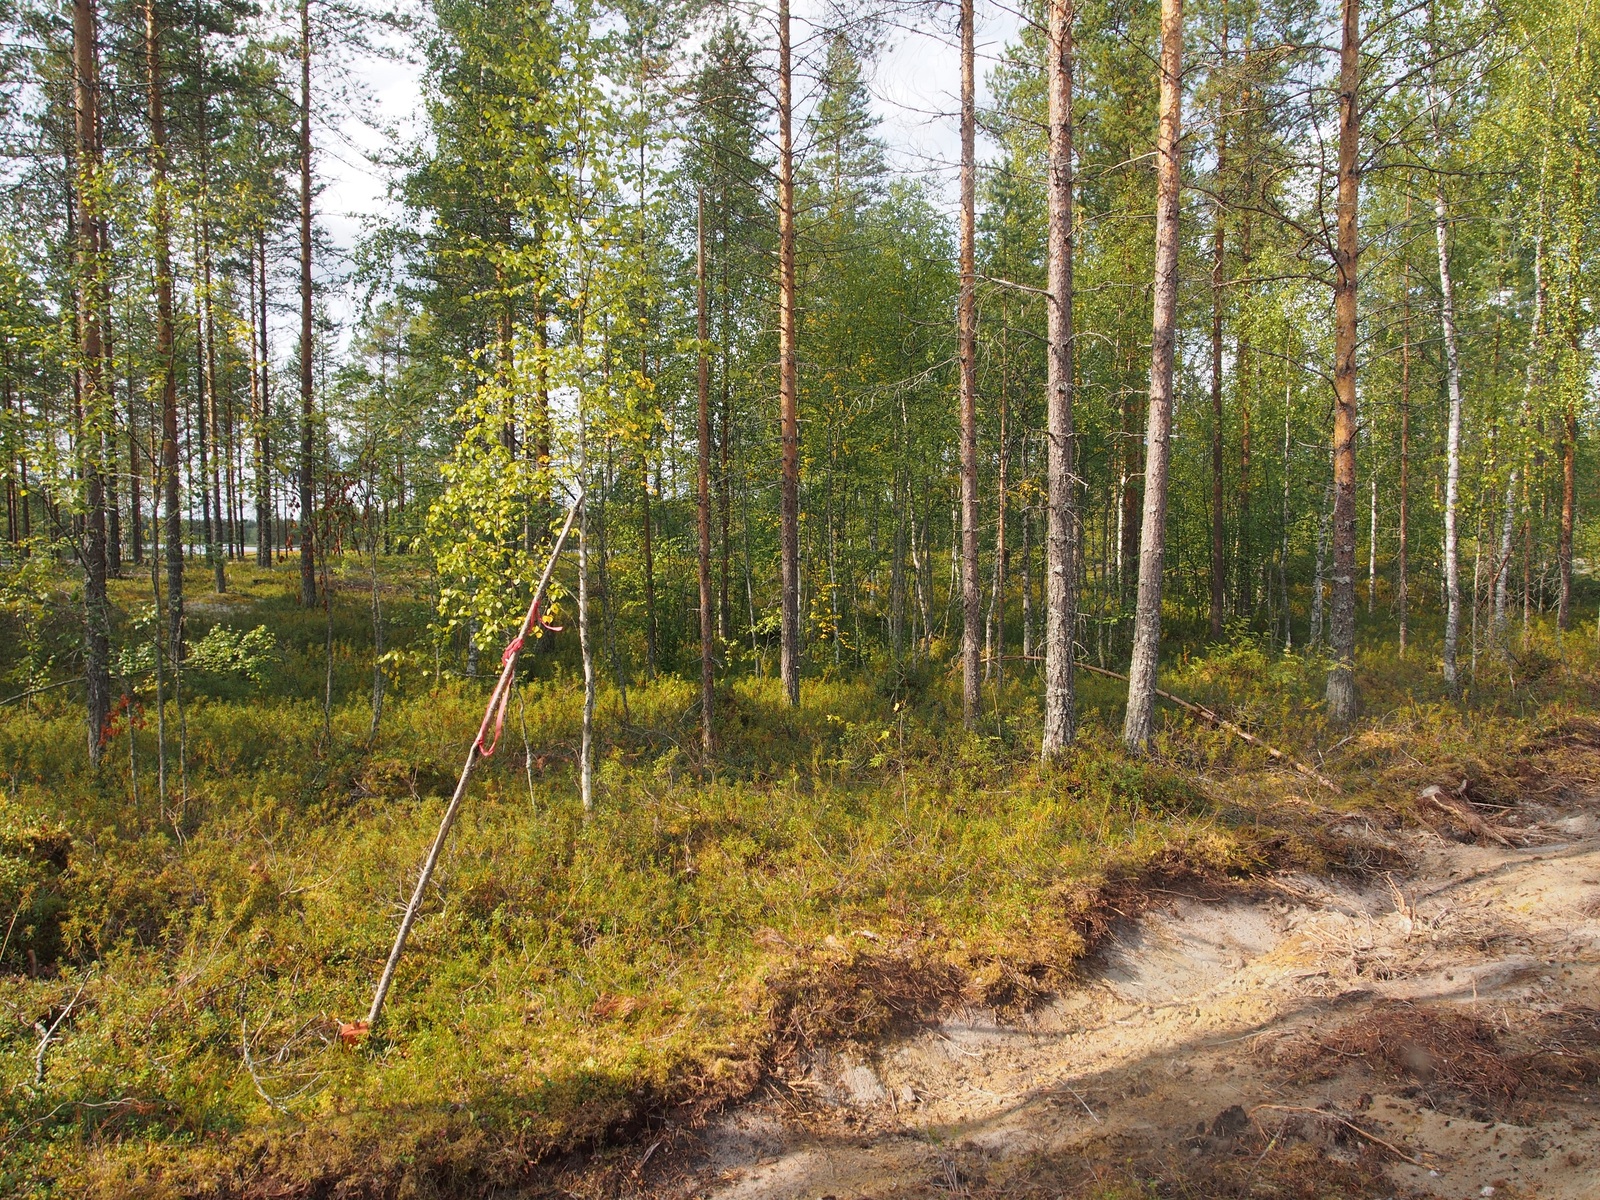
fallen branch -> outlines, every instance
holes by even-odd
[[[1480,846],[1490,840],[1510,849],[1517,845],[1498,827],[1490,823],[1480,816],[1462,793],[1466,781],[1453,797],[1437,785],[1431,785],[1423,789],[1418,796],[1419,802],[1440,812],[1448,817],[1460,822],[1478,839]]]
[[[1208,723],[1227,731],[1265,752],[1273,760],[1289,767],[1338,795],[1343,795],[1341,787],[1329,778],[1271,745],[1205,706],[1186,700],[1160,689],[1154,689],[1156,696],[1200,718]],[[1102,668],[1080,662],[1075,664],[1076,668],[1127,683],[1127,676]]]
[[[53,1037],[62,1024],[74,1010],[91,976],[92,972],[84,977],[67,1006],[46,1029],[42,1030],[39,1044],[34,1057],[34,1083],[36,1087],[42,1087],[44,1082],[44,1058]],[[36,1027],[43,1024],[42,1020]]]
[[[34,688],[0,700],[1,707],[47,692],[72,685],[83,681],[83,676],[77,676]]]
[[[275,1097],[269,1093],[259,1073],[250,1048],[250,1040],[245,1019],[241,1017],[241,1045],[242,1059],[256,1091],[265,1102],[275,1111],[285,1114],[289,1113],[288,1102],[307,1093],[321,1081],[323,1072],[314,1073],[309,1081],[294,1091],[282,1097]],[[282,1048],[278,1055],[281,1059]]]
[[[1309,1115],[1329,1119],[1339,1123],[1358,1136],[1394,1155],[1398,1158],[1414,1166],[1427,1167],[1423,1160],[1406,1153],[1393,1144],[1373,1134],[1351,1121],[1333,1112],[1307,1106],[1268,1104],[1260,1104],[1251,1109],[1251,1116],[1263,1110],[1277,1111],[1299,1115]]]

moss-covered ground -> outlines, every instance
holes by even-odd
[[[806,680],[797,711],[747,662],[727,674],[718,695],[719,754],[699,758],[695,685],[671,674],[601,695],[596,812],[584,819],[574,782],[583,689],[571,645],[527,655],[502,746],[476,777],[378,1029],[352,1044],[338,1030],[364,1012],[488,690],[488,679],[464,677],[460,652],[434,654],[425,579],[401,565],[384,568],[385,704],[372,731],[371,593],[353,564],[329,612],[298,609],[290,569],[233,568],[225,598],[194,571],[189,631],[268,629],[248,672],[221,652],[187,673],[165,712],[165,790],[160,789],[153,679],[130,652],[131,691],[98,770],[88,768],[76,688],[63,687],[0,707],[0,1195],[479,1195],[530,1182],[557,1155],[618,1142],[747,1094],[774,1063],[820,1039],[868,1039],[962,998],[1022,1006],[1063,979],[1103,921],[1099,905],[1155,877],[1244,875],[1274,863],[1361,867],[1332,829],[1351,806],[1398,813],[1422,783],[1463,781],[1489,799],[1519,786],[1516,750],[1596,700],[1592,635],[1567,635],[1564,658],[1541,623],[1511,661],[1484,650],[1470,705],[1444,703],[1426,638],[1402,661],[1377,621],[1364,635],[1360,679],[1368,715],[1351,731],[1328,730],[1320,717],[1321,659],[1275,653],[1248,635],[1206,650],[1173,644],[1163,686],[1216,709],[1340,781],[1336,797],[1233,737],[1172,711],[1149,757],[1132,759],[1117,744],[1121,691],[1115,680],[1082,679],[1080,743],[1059,767],[1037,768],[1038,685],[1031,673],[1004,681],[979,731],[964,733],[948,660],[819,672]],[[73,672],[71,588],[43,584],[5,609],[0,668],[8,694]],[[149,582],[120,582],[118,643],[138,649]]]

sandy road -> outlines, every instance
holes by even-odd
[[[1423,831],[1394,842],[1410,868],[1358,884],[1289,875],[1255,898],[1208,902],[1174,896],[1172,908],[1130,924],[1086,966],[1082,985],[1018,1024],[973,1011],[866,1055],[828,1054],[792,1087],[722,1116],[703,1134],[701,1159],[681,1192],[726,1200],[898,1196],[1113,1194],[1111,1179],[1154,1179],[1174,1195],[1249,1195],[1600,1198],[1600,804],[1517,812],[1519,846],[1460,844]]]

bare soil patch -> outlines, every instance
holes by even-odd
[[[1227,895],[1175,885],[1145,894],[1157,907],[1115,918],[1071,985],[1034,1010],[976,1004],[888,1040],[814,1044],[774,1071],[752,1102],[716,1116],[701,1132],[665,1139],[622,1190],[723,1200],[973,1196],[1404,1197],[1588,1200],[1600,1194],[1600,801],[1574,801],[1550,789],[1513,807],[1490,807],[1464,789],[1445,789],[1417,810],[1431,826],[1398,833],[1352,817],[1349,833],[1401,866],[1357,878],[1290,873]],[[926,999],[890,995],[887,1008],[925,1009]],[[862,1004],[874,985],[864,978],[852,1006]],[[863,1020],[874,1033],[895,1023]]]

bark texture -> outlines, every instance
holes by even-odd
[[[962,642],[963,718],[967,729],[976,726],[980,705],[980,664],[981,610],[978,548],[976,388],[975,171],[974,0],[960,0],[961,111],[960,126],[961,151],[960,184],[958,337],[959,375],[963,638]]]
[[[300,334],[301,445],[299,471],[301,604],[311,608],[318,602],[314,553],[315,463],[314,428],[314,351],[312,251],[312,144],[310,126],[310,82],[311,38],[309,0],[299,0],[301,85],[299,145],[300,199],[299,211],[301,327]]]
[[[1211,365],[1210,396],[1212,413],[1211,450],[1212,493],[1211,500],[1210,594],[1208,632],[1213,641],[1219,641],[1223,634],[1226,576],[1225,545],[1224,414],[1223,360],[1224,294],[1226,247],[1226,227],[1220,193],[1222,172],[1226,159],[1225,110],[1220,98],[1218,107],[1217,156],[1218,197],[1215,203],[1211,273]],[[1226,62],[1226,27],[1224,23],[1223,61]]]
[[[714,747],[714,664],[713,601],[711,574],[711,521],[710,470],[711,446],[710,411],[709,317],[706,277],[704,194],[697,199],[697,255],[696,260],[698,353],[697,358],[698,439],[697,452],[697,507],[699,616],[701,651],[701,740],[703,753],[709,757]]]
[[[73,56],[76,162],[76,197],[77,315],[80,363],[76,439],[85,506],[83,549],[85,621],[84,657],[88,750],[91,765],[98,766],[107,733],[110,709],[108,567],[104,477],[102,473],[102,424],[111,411],[106,394],[102,337],[103,305],[100,205],[99,85],[97,12],[94,0],[75,0],[73,7]]]
[[[1045,621],[1045,698],[1041,758],[1047,764],[1073,741],[1076,729],[1074,644],[1077,601],[1077,554],[1080,537],[1074,467],[1075,442],[1073,400],[1072,158],[1073,0],[1050,0],[1047,63],[1049,146],[1047,281],[1047,455]]]
[[[161,25],[154,0],[148,0],[145,7],[148,110],[153,201],[151,222],[156,274],[156,350],[153,368],[159,379],[162,423],[160,465],[166,549],[169,654],[175,666],[183,659],[183,523],[180,508],[177,384],[174,337],[170,199],[167,176],[164,66],[162,56]]]
[[[1441,176],[1436,176],[1435,209],[1435,227],[1441,295],[1440,315],[1445,352],[1449,412],[1447,429],[1444,519],[1444,576],[1446,611],[1443,654],[1443,671],[1446,688],[1452,697],[1459,695],[1458,649],[1460,626],[1459,536],[1458,528],[1462,407],[1461,375],[1455,318],[1454,285],[1451,272],[1448,241],[1448,210]]]
[[[780,675],[790,705],[798,707],[800,662],[799,626],[798,449],[795,283],[795,232],[790,11],[788,0],[779,0],[778,15],[779,41],[778,122],[779,126],[779,391],[781,458],[780,521],[781,626]]]
[[[1157,161],[1156,242],[1151,372],[1145,455],[1145,479],[1133,645],[1129,676],[1129,689],[1123,736],[1129,747],[1143,748],[1152,733],[1161,632],[1161,609],[1165,543],[1178,274],[1181,108],[1182,0],[1161,0],[1160,98]]]
[[[1355,577],[1357,381],[1356,377],[1359,165],[1358,160],[1359,0],[1342,0],[1336,243],[1333,255],[1335,270],[1335,395],[1333,445],[1334,498],[1333,519],[1333,567],[1330,641],[1333,659],[1325,694],[1329,718],[1338,725],[1354,720],[1359,705],[1354,676],[1355,650]]]

